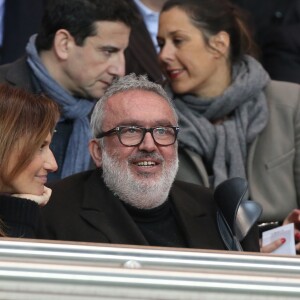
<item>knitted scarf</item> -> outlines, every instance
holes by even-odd
[[[253,58],[249,56],[245,56],[241,63],[234,65],[232,71],[232,82],[222,95],[209,99],[205,99],[188,94],[184,95],[173,95],[175,107],[179,117],[180,133],[178,138],[180,147],[186,147],[200,155],[212,170],[213,174],[213,179],[212,186],[215,187],[224,180],[234,177],[241,177],[246,178],[246,162],[249,145],[253,142],[255,138],[265,127],[268,121],[268,107],[263,89],[270,80],[268,75],[259,63]],[[214,125],[213,122],[225,118],[221,124]]]
[[[90,156],[88,150],[88,142],[91,136],[89,125],[89,120],[88,116],[93,108],[94,104],[93,102],[85,99],[79,99],[74,97],[58,83],[52,78],[43,64],[37,52],[35,44],[36,35],[32,35],[27,45],[26,50],[28,56],[27,60],[32,70],[38,81],[43,92],[48,96],[56,101],[60,106],[62,114],[60,121],[61,122],[67,119],[72,119],[74,123],[72,133],[67,147],[65,159],[62,168],[62,178],[72,174],[83,171],[88,169],[90,162]]]

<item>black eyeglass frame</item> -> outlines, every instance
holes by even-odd
[[[178,133],[179,131],[179,126],[171,126],[167,125],[169,126],[159,126],[147,128],[146,127],[134,126],[118,126],[108,131],[99,133],[96,137],[98,139],[111,135],[115,133],[117,134],[120,143],[125,146],[128,147],[132,147],[139,146],[143,141],[147,132],[151,132],[150,133],[155,143],[160,146],[168,146],[172,145],[176,142]],[[121,140],[121,130],[125,128],[137,128],[142,130],[143,131],[143,135],[140,142],[136,144],[132,145],[128,145],[124,144]],[[157,142],[153,134],[153,131],[158,128],[172,128],[174,131],[174,142],[164,145],[166,144],[161,144]]]

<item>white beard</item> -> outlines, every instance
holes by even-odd
[[[162,175],[158,178],[156,174],[154,175],[146,172],[138,174],[139,178],[133,175],[129,167],[129,162],[134,158],[132,157],[122,163],[118,160],[117,155],[110,155],[106,152],[104,147],[102,150],[102,159],[103,177],[104,181],[111,191],[117,195],[121,200],[130,205],[140,209],[149,209],[157,207],[164,203],[167,199],[178,169],[178,158],[177,153],[175,158],[167,162],[163,159],[161,155],[154,153],[140,152],[133,157],[138,156],[142,158],[150,157],[161,160],[162,166]],[[154,176],[155,178],[150,178]]]

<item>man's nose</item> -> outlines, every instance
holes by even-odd
[[[114,76],[117,77],[121,77],[125,75],[125,61],[124,52],[120,52],[116,57],[109,68],[109,73]]]
[[[142,142],[138,147],[139,147],[139,150],[143,150],[148,152],[152,152],[156,150],[157,148],[157,147],[153,138],[150,132],[146,132],[146,133]]]

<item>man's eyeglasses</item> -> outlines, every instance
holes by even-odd
[[[118,126],[108,131],[100,133],[96,138],[102,138],[109,135],[113,134],[117,134],[119,140],[122,145],[127,146],[136,146],[140,145],[143,141],[146,133],[150,132],[155,143],[161,146],[168,146],[174,144],[177,138],[179,130],[179,126],[160,126],[148,128],[136,126]]]

